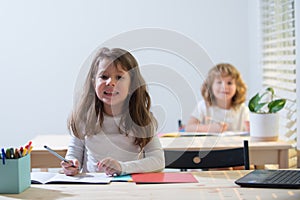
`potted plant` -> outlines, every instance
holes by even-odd
[[[279,117],[278,112],[284,107],[286,103],[286,99],[282,98],[276,98],[275,93],[273,88],[267,87],[262,93],[258,93],[250,99],[248,105],[250,112],[250,135],[254,140],[269,141],[274,141],[278,139],[279,121]]]

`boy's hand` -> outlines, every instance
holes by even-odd
[[[250,121],[246,121],[244,122],[245,124],[245,130],[248,132],[250,132]]]
[[[228,125],[225,123],[210,123],[212,124],[208,124],[208,132],[219,133],[226,131],[227,131]]]

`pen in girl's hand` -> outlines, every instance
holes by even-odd
[[[44,145],[45,150],[46,149],[55,156],[61,160],[67,163],[72,164],[72,167],[75,167],[73,164],[60,155],[50,148],[48,146]]]

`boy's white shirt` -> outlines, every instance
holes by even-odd
[[[75,137],[71,138],[66,156],[66,159],[78,159],[81,166],[81,172],[97,172],[97,162],[107,157],[114,158],[120,162],[122,170],[122,174],[140,173],[147,172],[161,171],[165,167],[164,153],[158,137],[154,136],[152,140],[144,147],[144,151],[141,151],[139,147],[133,144],[133,138],[119,133],[118,125],[120,120],[120,117],[111,117],[104,115],[103,127],[101,132],[95,135],[86,137],[83,141]]]
[[[201,100],[197,105],[193,112],[192,111],[192,116],[199,120],[202,124],[208,124],[213,122],[211,121],[219,122],[223,122],[228,124],[228,131],[245,131],[245,121],[249,121],[249,110],[247,106],[243,103],[237,108],[235,109],[223,109],[216,106],[206,106],[205,100]]]

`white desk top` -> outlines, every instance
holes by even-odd
[[[265,142],[259,141],[252,141],[249,136],[208,136],[206,137],[164,137],[160,138],[160,142],[161,142],[164,149],[182,149],[184,148],[188,150],[202,150],[221,149],[243,147],[243,140],[249,140],[249,148],[257,150],[266,149],[290,149],[292,146],[286,142],[280,141]]]

